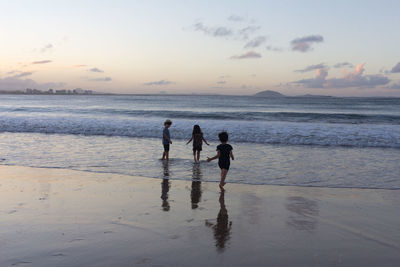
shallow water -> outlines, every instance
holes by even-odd
[[[170,150],[171,159],[168,164],[160,160],[162,151],[161,139],[151,138],[144,138],[70,135],[27,133],[0,133],[0,140],[1,156],[4,160],[0,164],[55,168],[62,168],[95,172],[106,172],[160,178],[187,180],[219,181],[219,169],[216,161],[209,163],[205,162],[206,156],[215,156],[215,148],[219,143],[212,141],[210,146],[204,145],[200,164],[194,164],[190,145],[185,145],[185,140],[174,140]],[[373,188],[400,189],[400,168],[398,162],[400,154],[399,149],[389,148],[328,147],[322,146],[292,146],[234,142],[230,142],[234,149],[235,161],[232,161],[227,181],[236,183],[285,185],[328,187]]]
[[[213,181],[219,181],[219,171],[216,161],[209,163],[204,162],[207,156],[215,155],[218,131],[225,130],[229,132],[236,159],[232,164],[227,181],[236,183],[340,187],[400,189],[400,168],[398,162],[400,155],[400,98],[309,98],[305,97],[267,98],[228,96],[150,95],[74,96],[47,95],[0,95],[0,159],[0,164],[72,169],[96,172],[106,172],[160,178]],[[206,139],[211,143],[210,148],[204,145],[201,164],[194,164],[190,145],[184,143],[190,138],[192,129],[196,123],[201,125]],[[166,118],[172,119],[171,135],[174,143],[171,147],[171,159],[168,165],[159,160],[162,153],[161,139],[162,125]]]

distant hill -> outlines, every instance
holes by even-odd
[[[264,90],[266,91],[262,91],[255,94],[252,96],[259,97],[275,97],[273,98],[280,97],[284,97],[286,96],[278,92],[270,90]]]

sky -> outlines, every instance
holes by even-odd
[[[400,96],[400,15],[400,1],[395,0],[375,1],[306,1],[247,1],[223,0],[216,1],[168,0],[126,1],[116,0],[102,1],[0,0],[0,90],[22,90],[26,88],[49,89],[73,89],[78,88],[108,93],[146,93],[223,94],[246,95],[265,90],[273,90],[288,95],[313,94],[339,96]]]

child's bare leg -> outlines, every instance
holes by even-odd
[[[221,169],[221,179],[220,184],[223,186],[226,184],[225,181],[228,171],[227,169]]]
[[[219,185],[220,189],[224,191],[224,190],[223,186],[227,183],[225,183],[226,176],[228,172],[228,170],[226,169],[221,169],[221,178],[220,183]]]
[[[168,162],[169,158],[169,151],[166,151],[165,154],[165,158]]]
[[[193,152],[194,162],[198,162],[196,160],[196,151],[194,150]]]
[[[199,162],[200,158],[200,151],[197,151],[197,162]]]
[[[165,160],[165,155],[166,157],[165,153],[167,152],[164,151],[162,156],[162,160]]]

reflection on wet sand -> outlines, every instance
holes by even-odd
[[[162,207],[164,211],[169,211],[170,209],[170,205],[168,201],[168,194],[170,186],[170,182],[169,179],[163,179],[162,184],[161,182],[162,188],[162,192],[161,196],[162,202]]]
[[[192,177],[191,196],[191,205],[192,209],[194,209],[198,208],[198,204],[201,200],[201,196],[202,192],[201,187],[201,181],[202,175],[201,171],[200,164],[194,164],[193,167],[192,171],[193,171]]]
[[[291,226],[298,230],[313,231],[316,227],[318,222],[316,218],[319,213],[319,208],[317,202],[303,197],[297,196],[292,197],[287,197],[288,202],[286,205],[286,209],[291,212],[292,212],[287,221],[287,225]]]
[[[161,184],[162,188],[162,192],[161,196],[162,202],[162,207],[163,211],[169,211],[170,209],[170,205],[168,201],[168,193],[170,188],[169,173],[169,168],[168,163],[167,161],[163,161],[163,176],[164,178]]]
[[[170,175],[169,169],[169,165],[168,161],[164,161],[162,162],[163,172],[163,177],[168,179]]]
[[[225,205],[224,192],[221,192],[219,197],[220,209],[216,221],[216,223],[212,223],[209,219],[205,221],[205,225],[212,228],[214,232],[215,243],[218,252],[224,252],[224,251],[226,247],[226,243],[230,238],[232,223],[228,218],[228,212]]]

